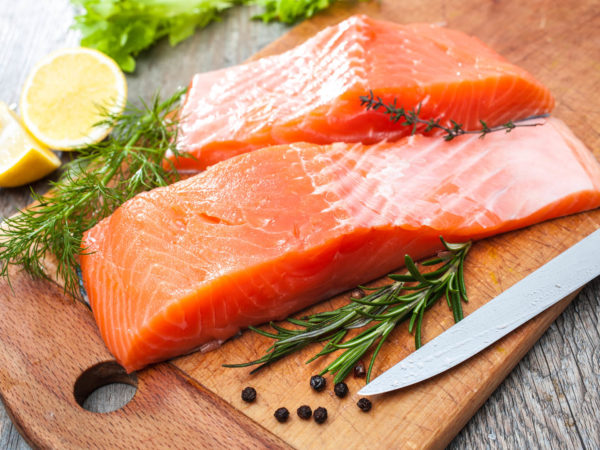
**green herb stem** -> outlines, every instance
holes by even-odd
[[[78,269],[78,257],[86,251],[81,248],[83,233],[110,214],[120,205],[140,192],[168,184],[178,173],[164,168],[164,158],[168,150],[180,156],[175,147],[177,128],[172,114],[185,90],[180,90],[167,100],[162,102],[157,95],[152,103],[140,109],[129,107],[119,116],[107,116],[101,125],[109,125],[112,129],[110,136],[102,142],[79,150],[79,156],[65,165],[64,170],[58,181],[51,184],[50,195],[42,197],[32,192],[36,204],[5,220],[0,228],[0,276],[9,280],[9,266],[20,266],[35,277],[48,278],[44,264],[45,257],[49,254],[55,255],[57,262],[57,276],[64,281],[65,291],[77,296],[79,286]]]
[[[456,322],[463,318],[462,301],[468,301],[463,277],[465,257],[471,246],[470,242],[458,244],[447,243],[441,238],[445,250],[435,258],[422,262],[423,266],[440,265],[434,271],[421,272],[409,255],[404,256],[408,274],[390,274],[391,284],[371,290],[370,294],[360,299],[352,298],[350,303],[332,311],[321,312],[299,319],[286,319],[294,328],[289,328],[270,323],[275,332],[270,332],[254,327],[249,327],[254,331],[275,341],[261,358],[247,363],[223,365],[227,367],[244,367],[259,365],[252,373],[272,363],[313,343],[327,341],[321,350],[306,363],[336,351],[342,351],[320,374],[334,373],[334,384],[342,381],[353,369],[358,362],[370,349],[374,348],[367,374],[367,383],[370,379],[376,358],[385,341],[398,324],[409,318],[409,332],[414,332],[416,349],[422,345],[422,324],[425,311],[445,295]],[[358,328],[363,328],[369,326],[351,339],[343,341],[349,331]]]
[[[433,119],[427,120],[420,118],[421,108],[421,104],[418,105],[416,109],[408,110],[403,107],[398,107],[396,98],[390,103],[385,103],[381,97],[375,95],[371,89],[367,96],[360,96],[361,106],[363,106],[368,110],[381,110],[395,123],[402,120],[401,126],[412,127],[411,134],[415,134],[420,124],[425,133],[429,132],[434,129],[440,129],[445,133],[444,140],[449,141],[459,136],[467,134],[477,134],[482,138],[490,133],[503,130],[509,132],[518,127],[531,127],[543,125],[543,123],[517,123],[510,121],[495,127],[488,127],[485,121],[480,120],[481,128],[473,130],[464,130],[463,125],[450,118],[451,127],[442,125],[440,119]],[[534,119],[539,119],[549,116],[545,114],[531,117],[525,120]]]

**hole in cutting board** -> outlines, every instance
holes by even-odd
[[[137,390],[137,377],[133,374],[127,374],[124,368],[115,361],[107,361],[95,365],[89,368],[80,375],[76,381],[74,387],[74,397],[78,404],[83,408],[89,411],[103,413],[111,412],[119,409],[126,405],[133,397]]]

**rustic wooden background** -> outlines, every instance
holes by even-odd
[[[600,279],[589,284],[522,361],[450,445],[451,448],[600,448],[600,392]],[[223,21],[213,25],[173,49],[164,42],[140,59],[136,74],[128,77],[129,99],[148,98],[159,88],[166,94],[189,81],[193,73],[231,65],[242,61],[289,29],[281,24],[267,25],[249,20],[256,9],[238,8],[226,15]],[[17,102],[21,86],[29,70],[43,55],[56,48],[77,45],[79,35],[70,28],[74,11],[67,0],[47,0],[43,2],[32,0],[0,0],[0,99],[10,104]],[[0,190],[0,218],[7,217],[30,202],[29,188]],[[0,449],[29,448],[0,407]],[[116,386],[105,388],[88,402],[89,409],[104,410],[128,395],[129,388]],[[49,183],[45,180],[32,186],[39,192],[46,190]],[[574,7],[580,2],[572,1]]]

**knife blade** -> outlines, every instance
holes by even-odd
[[[473,356],[581,287],[600,274],[600,230],[597,230],[565,251],[435,338],[369,383],[358,392],[359,395],[375,395],[412,385],[446,371]]]

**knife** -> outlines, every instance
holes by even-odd
[[[358,392],[359,395],[375,395],[412,385],[446,371],[473,356],[581,287],[600,274],[600,230],[597,230],[562,253],[438,336],[369,383]]]

